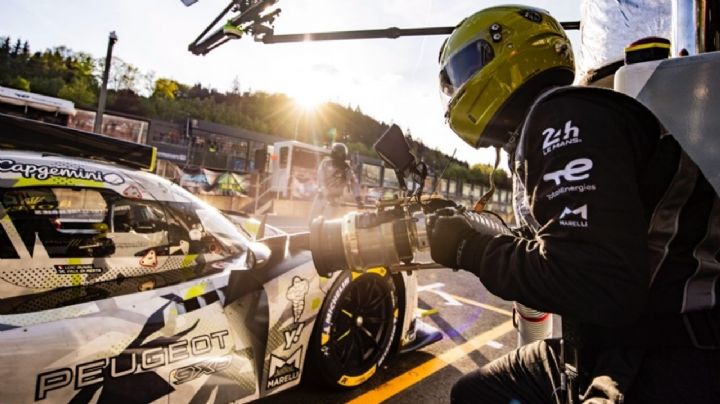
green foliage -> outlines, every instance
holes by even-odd
[[[454,163],[451,163],[445,171],[445,177],[448,178],[462,179],[464,180],[468,179],[469,170],[465,167]]]
[[[488,164],[476,164],[471,167],[470,171],[471,175],[470,179],[474,181],[486,184],[489,184],[489,180],[490,176],[493,171],[493,166]],[[494,178],[496,185],[501,186],[510,186],[510,179],[508,174],[503,168],[498,168],[494,174]]]
[[[230,91],[223,93],[197,83],[191,86],[168,78],[154,79],[154,72],[145,72],[115,56],[112,61],[109,75],[107,109],[155,119],[184,122],[187,117],[214,122],[319,145],[332,142],[327,133],[332,133],[334,141],[347,143],[350,151],[369,156],[376,156],[371,146],[390,126],[364,114],[358,106],[344,106],[329,102],[312,111],[301,108],[289,97],[283,94],[269,94],[261,92],[242,92],[238,78],[234,80]],[[0,85],[72,100],[80,107],[95,108],[100,86],[97,77],[102,76],[104,61],[86,53],[73,51],[63,46],[32,53],[28,42],[0,36]],[[471,169],[467,163],[425,146],[422,142],[414,140],[408,129],[405,136],[415,156],[429,165],[431,175],[439,175],[447,165],[445,177],[487,184],[492,167],[487,165],[474,165]],[[495,174],[496,183],[501,187],[510,183],[505,171],[499,170]]]
[[[31,49],[29,43],[18,38],[14,41],[9,37],[0,38],[0,86],[5,86],[57,97],[62,92],[64,96],[77,102],[82,105],[89,105],[95,102],[98,86],[94,73],[96,69],[96,64],[91,55],[80,52],[74,52],[66,47],[60,46],[40,52],[31,53]]]
[[[177,82],[173,80],[164,78],[158,78],[155,83],[155,87],[153,92],[152,97],[156,97],[163,98],[168,100],[172,100],[176,98],[176,94],[179,90],[179,86]]]
[[[61,78],[57,77],[32,77],[31,87],[32,91],[38,93],[53,96],[57,96],[61,88],[65,85],[65,81]]]
[[[135,93],[140,93],[143,76],[140,69],[124,61],[118,57],[112,57],[108,80],[108,88],[116,91],[129,90]],[[96,61],[98,73],[103,72],[105,65],[105,60],[103,58]]]
[[[360,142],[351,142],[346,144],[350,153],[357,153],[361,155],[368,156],[376,157],[376,154],[372,148],[372,147]]]
[[[25,78],[18,76],[17,76],[11,81],[10,82],[10,87],[29,92],[31,88],[30,86],[30,82]]]
[[[65,84],[58,92],[58,97],[70,100],[79,105],[94,105],[97,101],[96,96],[92,88],[90,88],[87,81],[75,79],[68,84]]]

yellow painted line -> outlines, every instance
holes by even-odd
[[[496,339],[513,330],[512,321],[507,321],[479,335],[460,345],[455,347],[400,375],[378,387],[348,402],[350,404],[379,403],[388,399],[464,357],[473,351],[480,348],[490,341]]]
[[[422,317],[430,316],[431,315],[438,314],[439,312],[440,311],[436,308],[432,308],[432,309],[423,310],[419,310],[419,315]]]

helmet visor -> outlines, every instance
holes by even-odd
[[[494,58],[494,52],[492,47],[486,40],[480,39],[469,44],[453,55],[449,59],[440,72],[440,84],[442,93],[448,97],[453,97],[459,88],[472,77],[475,73],[481,69]]]

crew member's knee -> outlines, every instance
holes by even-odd
[[[481,370],[476,370],[461,377],[453,386],[451,390],[451,404],[478,403],[482,397],[486,397],[489,393],[487,379],[483,371]]]

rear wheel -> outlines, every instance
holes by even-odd
[[[324,384],[340,387],[352,387],[363,383],[371,377],[386,358],[390,350],[395,335],[398,315],[397,299],[392,279],[384,268],[375,268],[362,273],[353,273],[347,270],[338,278],[326,296],[311,340],[310,353],[314,377]]]

